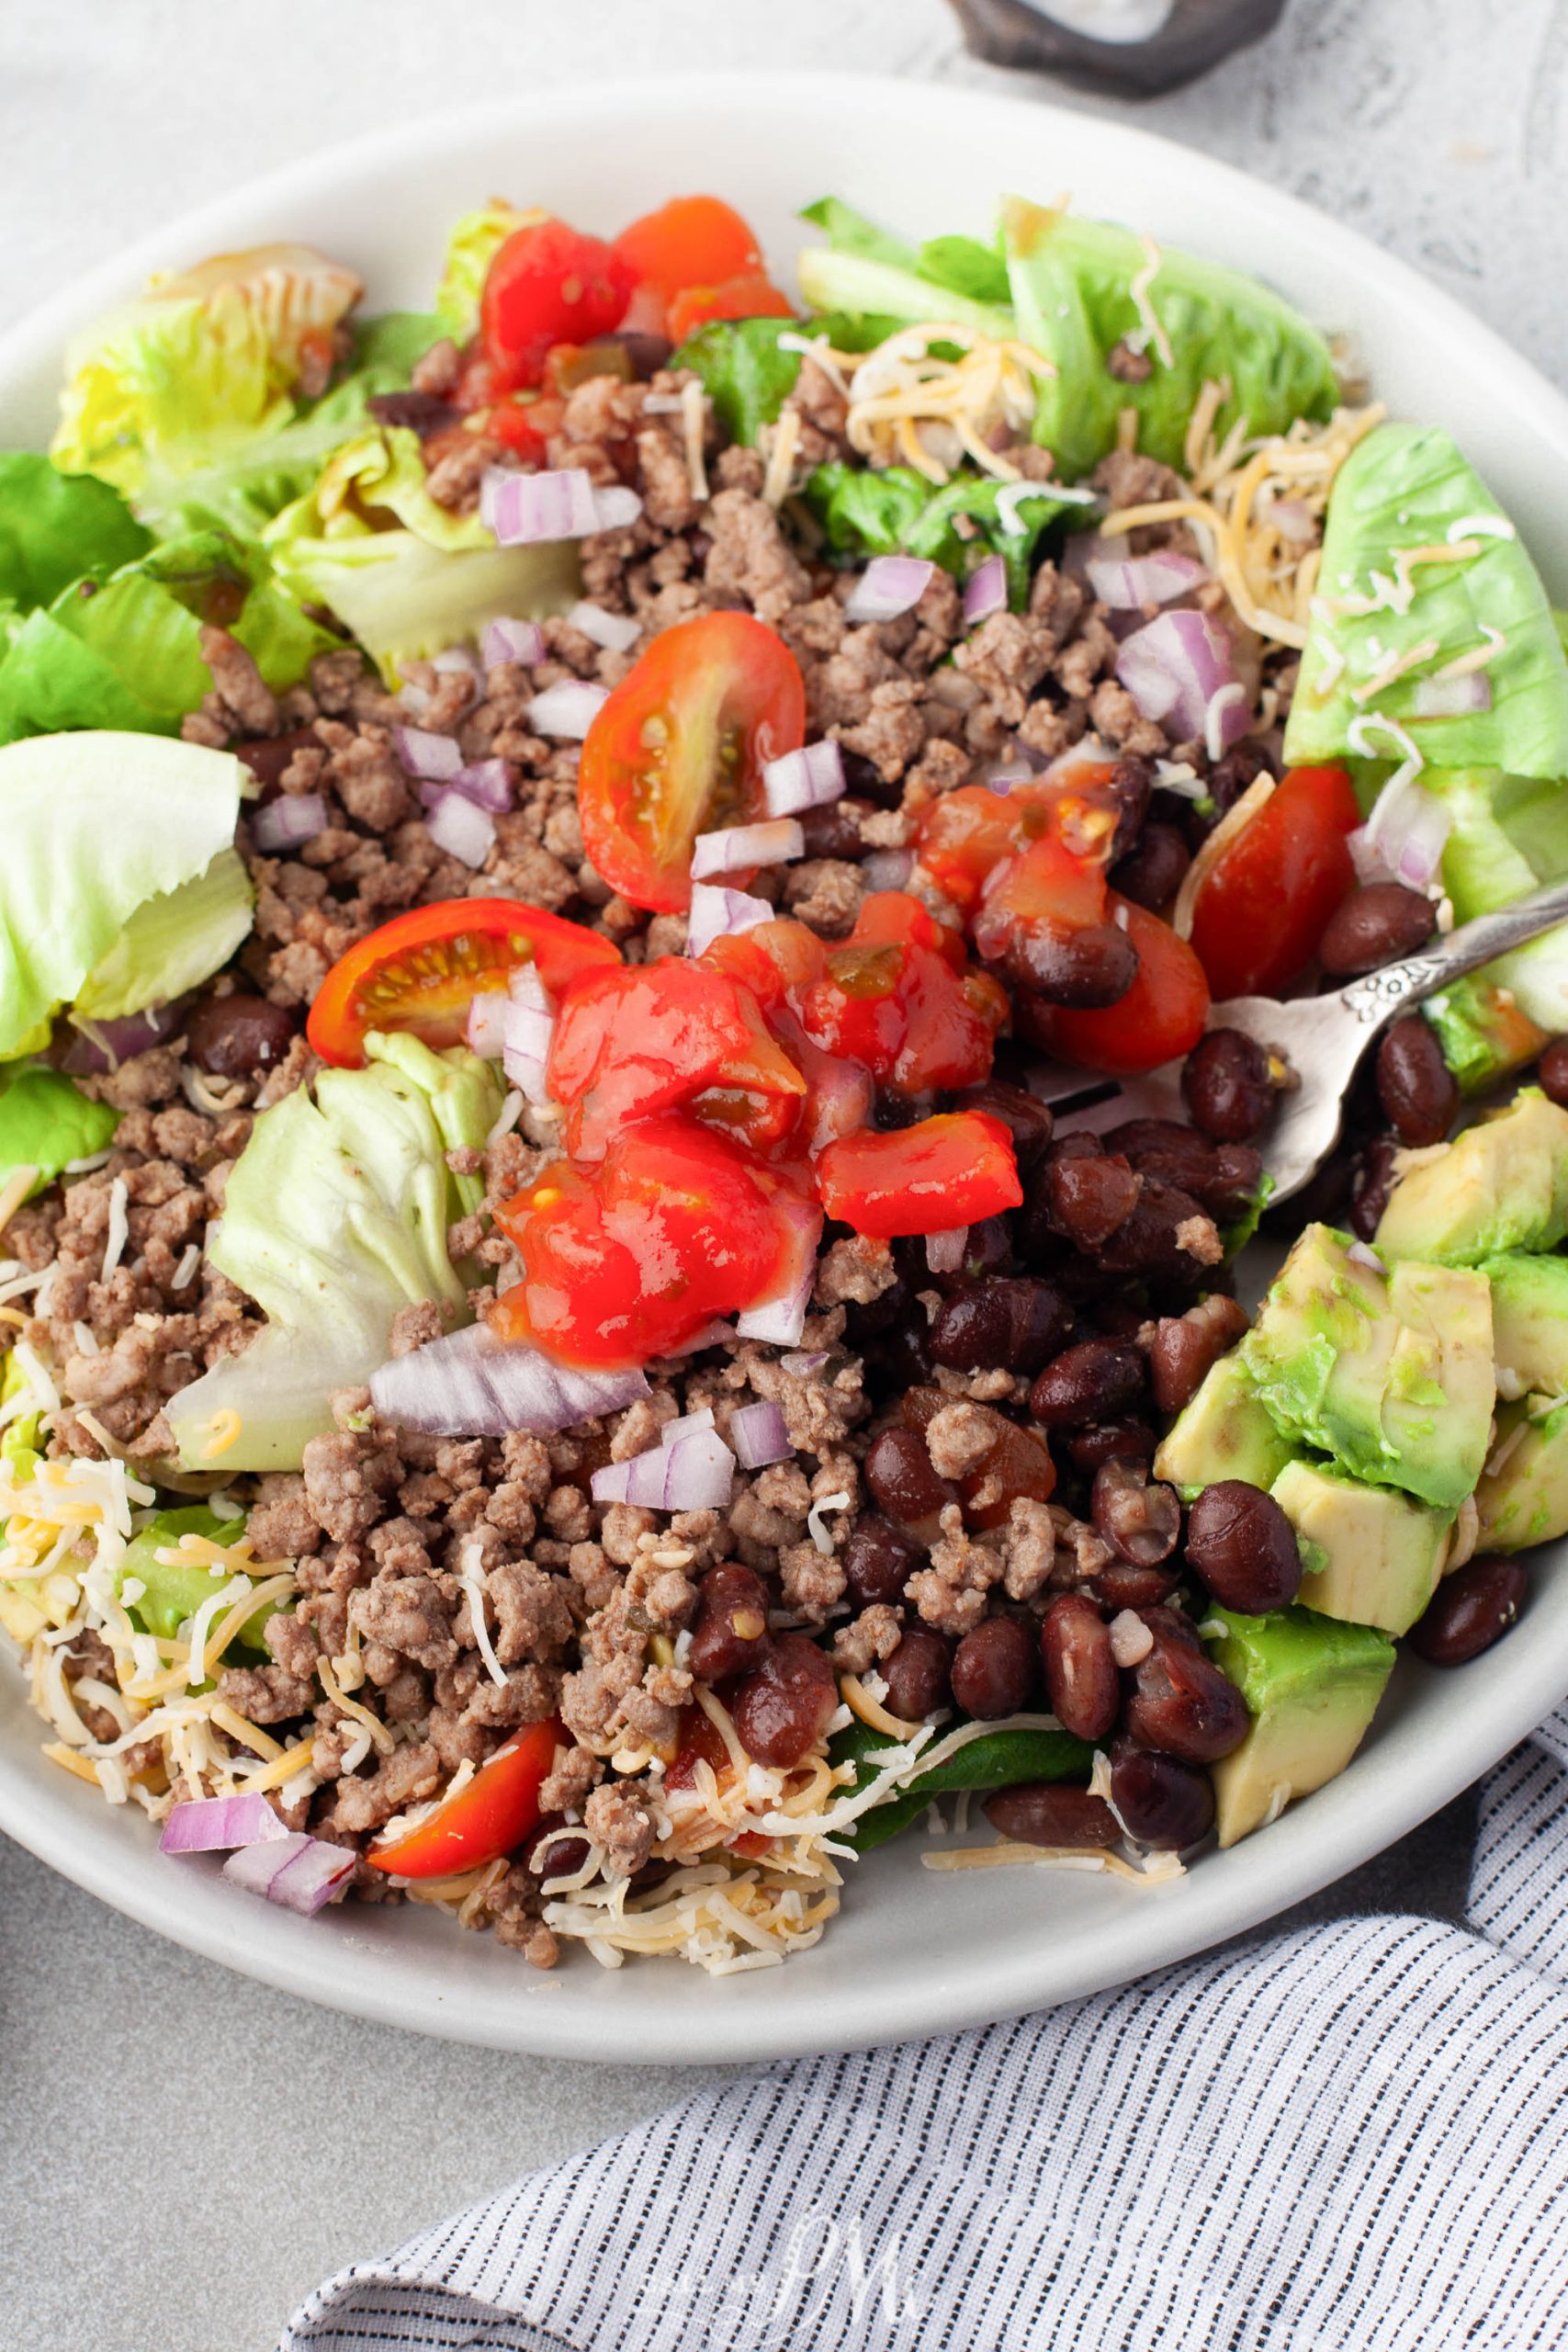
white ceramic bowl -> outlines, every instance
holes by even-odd
[[[781,268],[800,242],[794,209],[832,189],[907,233],[986,229],[998,193],[1072,191],[1078,205],[1270,277],[1317,321],[1350,332],[1392,407],[1450,427],[1524,528],[1559,602],[1568,602],[1568,404],[1495,335],[1403,265],[1283,195],[1160,139],[1058,108],[901,83],[774,74],[586,87],[388,131],[231,195],[105,266],[0,343],[5,442],[44,446],[51,425],[63,339],[159,268],[282,236],[313,242],[364,273],[371,307],[427,305],[451,219],[497,189],[606,232],[680,188],[712,187],[741,205]],[[1261,1833],[1157,1893],[1047,1869],[953,1874],[925,1872],[914,1834],[852,1867],[842,1912],[819,1947],[780,1968],[716,1981],[677,1962],[601,1970],[581,1951],[545,1979],[503,1949],[419,1907],[333,1909],[308,1922],[222,1883],[214,1860],[162,1858],[144,1818],[114,1810],[43,1759],[17,1675],[0,1674],[0,1826],[104,1900],[191,1948],[288,1990],[375,2019],[480,2044],[602,2059],[716,2062],[863,2045],[990,2020],[1118,1984],[1258,1923],[1374,1854],[1461,1791],[1533,1726],[1568,1690],[1568,1557],[1538,1558],[1529,1620],[1494,1651],[1454,1676],[1402,1665],[1366,1747],[1347,1774]]]

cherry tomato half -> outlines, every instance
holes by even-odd
[[[367,1847],[364,1860],[378,1870],[408,1879],[441,1878],[483,1866],[514,1849],[536,1825],[541,1815],[538,1792],[551,1768],[557,1746],[567,1744],[560,1724],[552,1719],[525,1726],[491,1755],[469,1781],[420,1825],[390,1843]]]
[[[677,294],[669,305],[669,327],[671,339],[678,346],[707,322],[761,317],[793,317],[795,311],[790,299],[760,271],[735,276],[719,283],[689,286]]]
[[[973,933],[979,952],[989,960],[1001,959],[1019,935],[1036,926],[1062,934],[1103,923],[1108,893],[1103,866],[1076,854],[1056,832],[1036,838],[993,872],[973,920]]]
[[[676,1112],[645,1121],[615,1141],[591,1178],[567,1161],[558,1161],[497,1212],[496,1222],[519,1249],[524,1278],[498,1296],[488,1312],[491,1326],[503,1339],[526,1339],[568,1364],[637,1367],[686,1343],[710,1321],[767,1297],[779,1274],[791,1233],[778,1181],[749,1162],[732,1144]]]
[[[1160,919],[1111,891],[1107,899],[1108,912],[1124,924],[1139,957],[1139,968],[1129,989],[1115,1004],[1098,1010],[1071,1010],[1021,994],[1014,1005],[1019,1029],[1028,1039],[1059,1059],[1093,1070],[1124,1077],[1147,1070],[1190,1050],[1203,1031],[1211,996],[1203,969],[1191,947]]]
[[[614,240],[614,250],[639,283],[654,285],[667,300],[688,287],[711,285],[761,270],[761,248],[750,225],[731,206],[715,196],[698,195],[673,198],[660,208],[636,220]]]
[[[805,690],[798,664],[777,633],[749,615],[722,610],[660,633],[592,719],[580,763],[579,805],[586,854],[604,879],[631,903],[656,911],[682,912],[690,906],[692,843],[698,833],[747,822],[762,813],[761,767],[804,743]]]
[[[904,1129],[884,1133],[867,1130],[829,1144],[816,1163],[820,1197],[829,1215],[869,1238],[886,1238],[935,1232],[968,1225],[1022,1204],[1011,1135],[1001,1121],[979,1112],[938,1114]]]
[[[365,1037],[374,1030],[408,1030],[436,1049],[463,1042],[469,1002],[482,989],[503,988],[511,972],[533,962],[547,990],[556,996],[581,973],[620,964],[619,952],[608,940],[553,914],[507,899],[468,899],[413,909],[379,927],[344,954],[328,973],[310,1009],[306,1027],[309,1043],[325,1061],[348,1068],[363,1065]]]
[[[1354,790],[1344,768],[1328,766],[1293,768],[1222,854],[1197,892],[1190,937],[1217,1000],[1249,994],[1280,995],[1310,964],[1330,917],[1355,881],[1348,837],[1362,822]]]
[[[551,217],[515,231],[498,249],[487,274],[480,304],[480,335],[498,390],[541,383],[547,353],[558,343],[584,344],[617,326],[636,283],[634,273],[612,247]]]

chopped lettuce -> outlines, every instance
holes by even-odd
[[[870,261],[899,271],[913,272],[919,267],[919,255],[907,242],[886,230],[840,198],[829,195],[801,209],[800,217],[827,233],[830,254]]]
[[[1530,890],[1568,875],[1568,787],[1483,771],[1428,770],[1421,779],[1445,804],[1453,821],[1443,856],[1443,883],[1461,923],[1503,907]],[[1454,982],[1423,1008],[1463,1092],[1478,1093],[1534,1059],[1547,1037],[1568,1029],[1568,927],[1562,927]]]
[[[136,499],[152,466],[173,475],[216,462],[287,424],[294,411],[293,390],[306,357],[321,354],[363,289],[354,273],[305,246],[279,244],[212,259],[188,271],[156,278],[146,291],[79,338],[67,354],[68,377],[51,454],[63,470],[97,474]]]
[[[519,210],[500,198],[458,218],[448,241],[434,307],[442,332],[458,343],[467,341],[477,330],[483,286],[490,265],[500,246],[518,229],[537,224],[549,217],[543,209]]]
[[[957,1791],[987,1792],[1027,1782],[1088,1779],[1094,1758],[1091,1747],[1066,1731],[1014,1727],[986,1731],[942,1763],[928,1768],[858,1819],[847,1832],[847,1839],[861,1854],[882,1844],[917,1820],[935,1798]],[[857,1721],[834,1736],[829,1751],[835,1767],[851,1766],[850,1791],[852,1794],[862,1768],[874,1778],[881,1753],[897,1743]]]
[[[780,348],[780,334],[801,335],[798,324],[773,317],[730,322],[716,321],[701,327],[672,357],[671,368],[692,369],[703,383],[723,432],[732,440],[755,445],[761,427],[775,421],[796,382],[804,356],[798,349]]]
[[[306,1442],[333,1426],[329,1398],[336,1388],[364,1383],[386,1357],[392,1317],[406,1304],[428,1300],[445,1304],[456,1324],[469,1320],[465,1281],[446,1254],[446,1227],[472,1201],[445,1163],[448,1148],[481,1146],[501,1107],[501,1087],[492,1069],[459,1047],[438,1056],[411,1038],[370,1036],[366,1069],[328,1069],[262,1114],[229,1180],[221,1219],[209,1233],[209,1260],[262,1306],[268,1321],[243,1353],[224,1359],[173,1400],[167,1413],[186,1467],[206,1468],[216,1416],[236,1415],[240,1432],[220,1454],[225,1472],[297,1468]]]
[[[1518,777],[1553,779],[1568,775],[1568,662],[1540,578],[1513,526],[1449,435],[1439,428],[1391,422],[1366,435],[1342,466],[1332,490],[1312,627],[1287,727],[1284,755],[1295,764],[1330,761],[1353,747],[1351,726],[1381,754],[1395,745],[1378,737],[1377,720],[1391,720],[1409,736],[1431,768],[1496,768]],[[1487,652],[1491,707],[1457,716],[1421,719],[1413,709],[1416,683],[1462,657]],[[1410,550],[1447,549],[1469,542],[1477,551],[1468,557],[1406,564]],[[1375,685],[1400,656],[1418,657],[1392,684]],[[1344,608],[1346,600],[1373,602],[1371,611]]]
[[[246,1528],[244,1517],[221,1521],[206,1504],[164,1510],[141,1529],[129,1544],[115,1576],[117,1592],[131,1578],[142,1585],[141,1596],[125,1605],[138,1629],[166,1640],[177,1638],[181,1626],[229,1580],[199,1561],[159,1561],[158,1551],[177,1550],[182,1537],[192,1533],[226,1547],[238,1542]],[[265,1602],[242,1623],[234,1644],[267,1656],[264,1627],[278,1607],[276,1600]]]
[[[1516,810],[1527,822],[1537,814],[1537,796],[1544,796],[1559,833],[1558,855],[1568,866],[1568,802],[1559,786],[1507,777],[1492,769],[1424,770],[1421,784],[1441,800],[1450,817],[1450,831],[1443,853],[1442,881],[1459,923],[1501,907],[1535,888],[1540,881],[1555,878],[1547,861],[1549,843],[1542,842],[1543,863],[1538,865],[1517,839],[1508,814]]]
[[[130,915],[112,947],[83,982],[76,995],[74,1012],[88,1021],[111,1021],[152,1005],[172,1001],[222,967],[250,933],[255,897],[243,863],[232,846],[220,851],[205,872],[172,891],[142,901]]]
[[[1221,439],[1242,418],[1250,435],[1281,432],[1299,417],[1327,418],[1338,396],[1332,359],[1324,337],[1269,288],[1240,273],[1156,244],[1125,229],[1010,198],[1003,204],[1003,234],[1018,336],[1053,363],[1055,373],[1041,386],[1032,438],[1052,449],[1064,480],[1086,474],[1116,446],[1119,417],[1125,408],[1137,412],[1139,452],[1179,469],[1191,413],[1207,381],[1229,383],[1230,391],[1216,412],[1213,430]],[[1111,372],[1111,361],[1119,350],[1149,366],[1142,382]]]
[[[17,1054],[39,1023],[75,999],[85,978],[111,954],[129,921],[145,902],[206,876],[221,851],[231,848],[245,770],[232,754],[151,735],[87,731],[29,739],[0,749],[0,801],[6,812],[6,853],[0,864],[0,1059]],[[152,987],[131,1010],[164,998],[164,989]]]
[[[797,273],[804,299],[813,312],[838,313],[883,322],[887,332],[916,322],[954,322],[997,341],[1010,338],[1017,331],[1011,311],[998,303],[972,299],[945,282],[921,274],[916,255],[908,266],[899,266],[853,252],[814,246],[799,255]]]
[[[115,1108],[87,1098],[68,1076],[41,1065],[33,1065],[0,1076],[0,1186],[18,1167],[30,1166],[39,1170],[29,1199],[59,1177],[70,1164],[102,1151],[110,1143],[121,1115]]]
[[[833,461],[816,468],[802,491],[833,552],[856,558],[899,552],[935,561],[962,581],[988,552],[1001,553],[1007,564],[1010,601],[1019,608],[1026,602],[1035,551],[1042,535],[1071,508],[1043,485],[1012,497],[998,510],[998,496],[1010,486],[977,474],[960,474],[940,490],[912,469],[899,466],[874,471]],[[960,517],[977,526],[967,538],[955,528]],[[1018,527],[1010,528],[1006,518],[1010,512]]]
[[[105,575],[145,552],[152,541],[117,490],[93,477],[63,475],[48,458],[30,451],[0,452],[0,598],[18,615],[51,603],[83,574]]]

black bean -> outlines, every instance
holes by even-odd
[[[951,1702],[953,1644],[933,1628],[919,1623],[908,1627],[881,1669],[886,1688],[886,1706],[890,1713],[904,1722],[919,1722]]]
[[[1213,1270],[1194,1256],[1179,1235],[1207,1214],[1193,1194],[1145,1176],[1140,1194],[1130,1215],[1097,1250],[1100,1265],[1112,1272],[1171,1277],[1213,1279]]]
[[[897,808],[901,800],[904,788],[902,775],[886,779],[875,762],[846,746],[840,746],[840,757],[850,794],[883,808]]]
[[[1156,1566],[1175,1551],[1181,1527],[1180,1505],[1175,1488],[1159,1482],[1149,1482],[1143,1464],[1112,1458],[1096,1472],[1091,1501],[1091,1516],[1097,1531],[1125,1562],[1139,1567]]]
[[[1325,974],[1339,979],[1356,978],[1416,953],[1433,934],[1436,912],[1432,900],[1397,882],[1366,884],[1351,890],[1333,914],[1319,944],[1318,959]]]
[[[1143,834],[1149,810],[1156,775],[1155,762],[1143,755],[1125,754],[1116,760],[1102,789],[1116,810],[1117,821],[1106,863],[1111,864],[1123,859]]]
[[[1245,741],[1235,746],[1210,768],[1207,790],[1218,815],[1224,815],[1262,774],[1274,772],[1274,763],[1263,746]]]
[[[869,854],[871,845],[863,839],[862,823],[873,811],[869,803],[846,797],[802,811],[798,818],[805,842],[804,855],[809,859],[829,859],[856,862]]]
[[[543,1879],[573,1875],[588,1860],[589,1842],[581,1834],[569,1828],[564,1813],[557,1812],[544,1815],[521,1847],[517,1858],[525,1869]]]
[[[836,1676],[824,1650],[798,1632],[777,1635],[761,1667],[744,1677],[731,1695],[730,1711],[742,1747],[757,1762],[784,1770],[798,1762],[825,1730],[839,1703]]]
[[[1125,1730],[1142,1746],[1156,1748],[1192,1763],[1211,1762],[1233,1751],[1246,1736],[1251,1720],[1239,1690],[1204,1654],[1184,1619],[1165,1608],[1141,1612],[1154,1635],[1154,1647],[1134,1670],[1134,1687],[1124,1709]]]
[[[1094,1251],[1124,1224],[1137,1204],[1144,1183],[1122,1156],[1097,1153],[1054,1157],[1047,1163],[1042,1174],[1050,1219],[1055,1229],[1080,1248]]]
[[[1261,1134],[1274,1113],[1276,1093],[1270,1080],[1269,1057],[1258,1043],[1239,1030],[1223,1027],[1211,1030],[1189,1054],[1181,1074],[1181,1095],[1196,1126],[1216,1142],[1247,1143]]]
[[[1141,1611],[1165,1604],[1179,1586],[1179,1571],[1170,1567],[1141,1567],[1115,1559],[1100,1570],[1084,1589],[1101,1606],[1116,1613],[1127,1609]]]
[[[595,338],[587,348],[592,352],[605,346],[617,347],[625,354],[634,380],[649,381],[668,363],[673,346],[667,337],[649,333],[627,331],[609,336]]]
[[[409,428],[424,437],[461,422],[460,412],[450,402],[434,394],[412,390],[371,395],[365,405],[378,423],[391,428]]]
[[[894,1391],[931,1379],[932,1365],[930,1352],[928,1318],[914,1284],[901,1279],[874,1301],[851,1305],[846,1320],[846,1341],[863,1358],[873,1382]]]
[[[1352,1230],[1362,1241],[1372,1242],[1393,1186],[1396,1146],[1392,1137],[1377,1137],[1369,1145],[1362,1155],[1353,1188],[1348,1220]]]
[[[902,1600],[908,1577],[921,1562],[923,1552],[890,1522],[876,1513],[861,1513],[841,1558],[851,1598],[859,1610],[880,1604],[895,1604]]]
[[[282,776],[299,750],[305,747],[321,748],[313,728],[308,725],[273,738],[246,741],[234,745],[235,754],[254,775],[263,788],[262,800],[275,797]]]
[[[205,999],[193,1009],[186,1024],[189,1058],[207,1074],[226,1078],[250,1077],[271,1069],[283,1060],[295,1033],[295,1016],[287,1009],[254,995],[237,993]]]
[[[698,1608],[686,1662],[694,1677],[705,1682],[718,1682],[759,1666],[769,1651],[770,1640],[768,1626],[769,1595],[761,1578],[750,1567],[726,1562],[708,1570],[698,1586]]]
[[[1235,1478],[1212,1483],[1196,1498],[1190,1510],[1186,1550],[1187,1562],[1221,1604],[1248,1614],[1262,1614],[1286,1607],[1295,1599],[1301,1582],[1302,1564],[1294,1528],[1279,1503],[1262,1488]]]
[[[1443,1579],[1429,1605],[1407,1635],[1411,1647],[1427,1661],[1444,1667],[1467,1663],[1495,1644],[1518,1618],[1528,1589],[1527,1573],[1517,1560],[1502,1555],[1478,1555]]]
[[[983,1809],[991,1826],[1005,1839],[1065,1850],[1089,1850],[1114,1848],[1122,1832],[1105,1800],[1066,1783],[1023,1783],[996,1791],[984,1800]]]
[[[1212,1826],[1214,1812],[1213,1792],[1209,1775],[1171,1755],[1139,1747],[1132,1741],[1118,1740],[1111,1750],[1111,1801],[1133,1838],[1153,1849],[1180,1851],[1199,1841]]]
[[[1051,1428],[1078,1428],[1107,1420],[1135,1402],[1145,1389],[1145,1360],[1135,1345],[1126,1341],[1091,1339],[1066,1349],[1041,1372],[1031,1393],[1030,1410],[1034,1419]]]
[[[1180,1317],[1160,1318],[1147,1353],[1154,1398],[1162,1413],[1176,1414],[1189,1402],[1215,1362],[1244,1335],[1248,1327],[1246,1312],[1235,1300],[1216,1295]]]
[[[1042,1623],[1040,1637],[1041,1660],[1051,1710],[1069,1732],[1085,1740],[1099,1741],[1111,1730],[1121,1705],[1121,1682],[1107,1626],[1099,1608],[1084,1593],[1061,1593],[1052,1602]]]
[[[1383,1112],[1403,1143],[1411,1148],[1428,1147],[1443,1141],[1460,1109],[1459,1087],[1448,1068],[1437,1035],[1419,1013],[1396,1020],[1382,1039],[1376,1057],[1377,1090]]]
[[[999,1119],[1010,1131],[1019,1167],[1024,1170],[1040,1161],[1052,1139],[1054,1124],[1051,1109],[1022,1088],[994,1079],[985,1084],[964,1089],[953,1095],[953,1109],[976,1110]]]
[[[1070,930],[1040,922],[1021,926],[1010,940],[1004,961],[1009,977],[1019,989],[1044,1004],[1079,1009],[1101,1009],[1118,1002],[1129,990],[1140,967],[1137,952],[1127,933],[1113,923],[1080,926]]]
[[[994,1278],[966,1284],[944,1302],[931,1330],[931,1351],[937,1363],[960,1372],[1000,1368],[1032,1376],[1066,1345],[1073,1328],[1073,1311],[1054,1285],[1039,1277]]]
[[[1568,1107],[1568,1036],[1553,1040],[1541,1053],[1538,1068],[1539,1082],[1550,1100],[1560,1106]]]
[[[895,1425],[885,1430],[873,1442],[863,1466],[866,1484],[881,1512],[919,1543],[928,1544],[940,1533],[940,1513],[946,1505],[958,1503],[957,1488],[935,1471],[923,1437],[911,1429]]]
[[[1021,1711],[1034,1691],[1038,1674],[1036,1640],[1032,1631],[1016,1619],[998,1616],[985,1620],[960,1639],[952,1662],[951,1676],[953,1702],[966,1713],[979,1720],[997,1720]]]
[[[1091,1476],[1109,1461],[1151,1461],[1158,1444],[1155,1431],[1146,1423],[1131,1417],[1122,1417],[1071,1433],[1064,1440],[1068,1458],[1077,1469]]]
[[[1191,854],[1180,831],[1174,825],[1154,820],[1146,825],[1134,848],[1110,871],[1109,883],[1121,896],[1150,910],[1158,912],[1174,899],[1191,862]]]

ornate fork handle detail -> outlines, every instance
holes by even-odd
[[[1363,1025],[1380,1025],[1408,1001],[1419,1001],[1443,979],[1453,976],[1450,967],[1434,957],[1416,956],[1371,974],[1342,991],[1341,1001]]]
[[[1375,972],[1341,991],[1340,1002],[1365,1027],[1382,1026],[1404,1006],[1419,1002],[1447,984],[1568,921],[1568,882],[1560,882],[1540,889],[1497,911],[1479,917],[1411,958]]]

